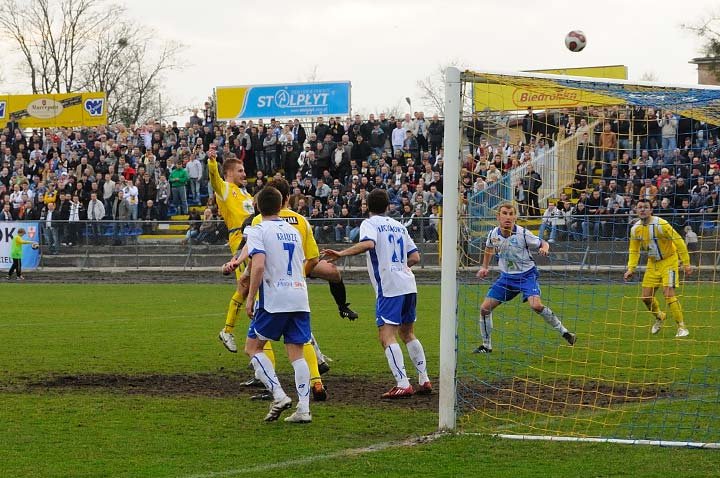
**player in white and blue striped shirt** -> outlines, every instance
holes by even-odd
[[[336,260],[340,257],[366,253],[370,280],[376,292],[376,324],[378,328],[380,341],[384,349],[388,364],[396,380],[396,386],[381,396],[384,398],[404,398],[415,394],[431,394],[432,386],[427,374],[427,366],[423,347],[414,334],[414,323],[416,319],[416,309],[417,289],[414,275],[410,268],[419,261],[420,257],[416,246],[405,227],[395,220],[384,215],[389,203],[387,192],[376,188],[368,196],[367,204],[370,216],[361,223],[360,232],[360,242],[342,251],[326,250],[322,252],[332,261]],[[402,351],[397,341],[398,334],[406,345],[409,355],[419,375],[419,386],[416,391],[410,383],[405,369]]]
[[[501,275],[492,285],[481,306],[480,328],[483,343],[474,350],[475,353],[492,353],[491,331],[493,326],[492,319],[492,311],[500,304],[511,300],[520,293],[534,311],[543,317],[548,324],[560,333],[570,345],[575,345],[576,335],[568,331],[554,312],[542,303],[540,287],[538,280],[539,274],[531,254],[531,250],[547,256],[549,252],[549,244],[521,226],[516,225],[517,213],[515,206],[508,201],[498,206],[497,220],[499,225],[488,234],[482,265],[476,276],[480,278],[487,278],[491,258],[497,255]]]
[[[280,385],[272,363],[262,349],[268,340],[278,341],[283,336],[288,355],[295,372],[296,390],[299,398],[296,412],[284,421],[296,423],[307,423],[312,421],[309,406],[310,382],[310,371],[303,354],[303,344],[309,342],[311,337],[310,312],[304,269],[305,258],[301,236],[297,230],[278,216],[282,203],[282,197],[277,189],[267,186],[256,196],[258,207],[264,219],[261,223],[246,229],[247,247],[251,261],[250,285],[246,305],[247,314],[252,319],[246,339],[245,352],[250,356],[255,375],[273,395],[273,402],[265,421],[276,421],[284,409],[291,407],[291,401]]]

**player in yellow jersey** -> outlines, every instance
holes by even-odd
[[[641,250],[648,252],[647,267],[642,282],[642,299],[650,312],[654,315],[656,320],[651,329],[653,335],[660,331],[667,314],[661,311],[655,295],[658,287],[662,286],[667,307],[678,326],[676,337],[683,337],[688,336],[689,332],[684,323],[683,312],[675,290],[679,285],[679,262],[682,262],[685,274],[689,276],[692,272],[689,255],[685,242],[666,220],[652,215],[652,203],[646,199],[641,199],[637,202],[636,211],[639,219],[632,227],[630,233],[629,255],[627,269],[623,277],[627,281],[632,277],[639,261]]]
[[[359,316],[349,308],[349,304],[345,302],[345,287],[340,272],[334,264],[324,260],[319,260],[319,250],[311,228],[306,219],[301,215],[287,208],[290,187],[285,179],[273,179],[269,184],[280,191],[283,201],[283,208],[278,214],[280,218],[293,225],[301,235],[306,259],[305,268],[306,277],[328,280],[331,288],[331,292],[337,303],[341,316],[350,320],[354,320]],[[327,396],[326,390],[322,383],[320,375],[329,369],[313,335],[311,343],[305,345],[304,355],[309,365],[311,374],[311,385],[314,399],[318,401],[325,400]],[[234,256],[232,260],[223,266],[223,271],[227,272],[237,268],[244,260],[247,253],[239,250]],[[252,226],[260,223],[262,219],[259,215],[252,220]],[[274,353],[266,348],[265,353],[274,361]],[[336,293],[337,289],[341,289],[341,295]],[[244,277],[249,273],[245,270]]]
[[[223,218],[228,230],[230,250],[233,254],[237,252],[242,241],[242,226],[246,218],[253,216],[254,212],[252,195],[248,193],[245,187],[246,177],[243,163],[235,158],[227,158],[223,163],[223,171],[224,179],[220,176],[217,161],[217,153],[213,144],[211,145],[208,154],[208,169],[209,177],[219,211]],[[241,279],[242,270],[236,270],[237,288],[230,301],[226,315],[225,326],[219,333],[219,339],[228,350],[235,353],[237,349],[233,334],[233,330],[244,298],[247,294],[247,284],[243,284]]]

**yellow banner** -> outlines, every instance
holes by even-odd
[[[609,65],[607,66],[585,67],[552,69],[530,70],[524,70],[528,73],[539,73],[560,75],[615,79],[628,80],[628,68],[624,65]]]
[[[21,128],[68,127],[107,125],[107,114],[105,92],[89,92],[81,93],[38,95],[0,95],[0,125],[10,122],[17,122]]]
[[[623,104],[625,102],[617,98],[588,91],[570,88],[559,87],[550,82],[544,82],[538,79],[529,79],[523,78],[520,84],[513,85],[493,83],[473,83],[474,105],[475,111],[490,110],[521,110],[531,107],[539,109],[552,108],[569,108],[581,106],[601,106]],[[532,72],[601,78],[627,79],[627,67],[621,65],[609,66],[558,69],[550,70],[535,70]]]
[[[240,118],[245,106],[247,94],[249,87],[240,87],[220,87],[216,88],[216,92],[217,118],[226,120]]]

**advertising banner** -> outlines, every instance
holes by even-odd
[[[536,70],[523,70],[528,73],[540,73],[571,76],[579,76],[595,78],[604,78],[626,80],[628,79],[628,67],[624,65],[610,65],[606,66],[579,67],[567,68],[546,69]]]
[[[9,270],[12,264],[11,253],[11,242],[20,227],[25,228],[26,234],[22,237],[26,240],[37,242],[41,242],[39,223],[35,222],[0,222],[0,270]],[[22,266],[23,270],[31,270],[37,268],[40,262],[40,254],[39,249],[32,249],[31,245],[27,244],[22,246]]]
[[[17,122],[21,128],[71,127],[107,125],[107,115],[105,93],[101,92],[91,92],[86,93],[23,95],[0,95],[0,127],[9,122]]]
[[[312,83],[300,84],[217,87],[215,91],[217,104],[217,119],[225,121],[237,119],[299,117],[333,115],[347,115],[350,111],[350,94],[351,86],[350,82],[331,82],[327,83]]]
[[[621,100],[596,93],[559,87],[555,85],[538,81],[528,82],[524,85],[510,85],[474,83],[474,111],[481,111],[487,108],[491,110],[521,110],[531,106],[535,108],[562,108],[584,106],[594,106],[622,104]],[[532,70],[527,73],[540,73],[598,78],[627,79],[627,67],[623,65],[537,70]]]

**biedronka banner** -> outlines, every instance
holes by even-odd
[[[41,243],[39,223],[35,222],[0,222],[0,270],[7,270],[12,266],[11,251],[11,242],[20,227],[24,228],[27,232],[23,237],[27,240]],[[40,260],[40,256],[39,249],[33,249],[29,243],[22,246],[22,266],[23,270],[30,270],[35,269],[39,266]]]
[[[473,84],[474,111],[482,111],[487,109],[496,111],[507,110],[523,110],[529,107],[542,108],[562,108],[582,106],[622,104],[622,101],[590,92],[560,87],[549,82],[535,81],[530,80],[521,85],[509,85],[478,82]],[[589,67],[534,70],[528,70],[527,73],[541,73],[559,75],[580,76],[594,78],[603,78],[627,80],[627,66],[620,65]]]
[[[104,92],[87,92],[85,93],[55,94],[21,95],[0,95],[0,126],[5,126],[6,123],[15,122],[22,128],[70,127],[93,126],[107,125],[106,97]]]

